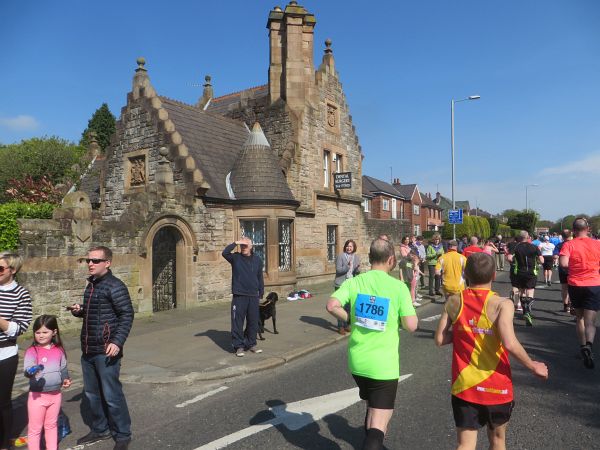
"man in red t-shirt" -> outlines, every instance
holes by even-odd
[[[596,319],[597,313],[600,308],[600,242],[589,237],[589,226],[586,218],[577,218],[573,223],[573,231],[575,238],[564,243],[560,251],[559,258],[560,267],[568,269],[568,290],[571,303],[576,313],[576,330],[585,367],[594,369],[594,356],[592,350],[596,329]]]
[[[470,240],[470,244],[469,246],[464,248],[463,253],[463,257],[464,255],[467,259],[472,253],[476,253],[481,252],[483,251],[481,247],[478,246],[478,239],[476,236],[472,236]]]

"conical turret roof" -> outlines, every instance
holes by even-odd
[[[258,122],[254,126],[243,146],[240,156],[235,162],[229,177],[230,194],[237,200],[284,204],[298,205],[289,187],[279,164],[278,158],[273,151]]]

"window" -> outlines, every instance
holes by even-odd
[[[389,211],[389,200],[387,199],[383,199],[382,209],[385,211]]]
[[[420,213],[420,206],[418,205],[413,205],[413,215],[419,215]]]
[[[326,149],[323,154],[323,167],[324,187],[329,189],[330,185],[330,175],[329,164],[330,152]]]
[[[250,238],[253,243],[254,254],[260,257],[263,263],[263,271],[266,270],[266,220],[240,220],[241,235]]]
[[[369,206],[370,202],[368,198],[364,198],[363,201],[363,206],[364,212],[369,212]]]
[[[419,236],[421,234],[420,225],[413,225],[413,233],[415,236]]]
[[[279,271],[284,272],[292,270],[292,220],[279,220]]]
[[[337,232],[337,225],[327,225],[327,260],[330,262],[335,262],[336,254]]]
[[[336,173],[338,173],[342,172],[342,155],[337,154],[333,152],[332,159],[332,166]]]
[[[392,205],[392,211],[391,216],[392,214],[392,219],[396,219],[397,217],[397,201],[394,197],[391,201]]]
[[[404,204],[405,203],[401,202],[400,207],[400,219],[403,220],[404,220]]]

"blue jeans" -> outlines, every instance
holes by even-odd
[[[119,378],[121,362],[121,358],[110,358],[103,354],[81,356],[81,363],[85,395],[89,402],[92,416],[92,431],[98,433],[105,433],[111,427],[110,431],[115,441],[131,439],[131,421],[126,401]]]

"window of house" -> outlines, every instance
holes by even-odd
[[[370,203],[368,198],[364,198],[363,201],[363,206],[364,212],[369,212],[369,203]]]
[[[413,225],[413,233],[415,236],[419,236],[421,233],[420,225]]]
[[[387,199],[383,199],[382,204],[382,209],[385,211],[389,211],[389,200]]]
[[[333,152],[332,159],[332,166],[335,172],[338,173],[342,172],[342,155],[337,154]]]
[[[240,220],[241,235],[250,238],[253,243],[254,254],[260,257],[263,263],[263,270],[266,270],[266,220],[261,219],[259,220]]]
[[[418,205],[413,205],[413,215],[419,215],[420,213],[420,206]]]
[[[323,171],[324,187],[329,189],[330,185],[330,171],[329,166],[330,152],[326,149],[323,154]]]
[[[336,254],[337,232],[337,225],[327,225],[327,258],[329,262],[335,262]]]
[[[403,220],[404,220],[404,204],[402,201],[400,204],[400,219]]]
[[[279,271],[283,272],[292,270],[292,220],[279,220]]]

